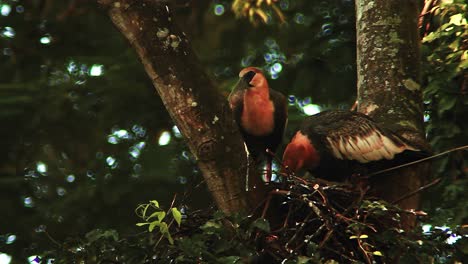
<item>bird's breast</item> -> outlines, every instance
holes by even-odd
[[[241,125],[244,130],[248,133],[255,136],[264,136],[269,134],[273,132],[274,126],[274,111],[275,111],[273,102],[268,99],[266,99],[260,94],[246,94],[244,97],[244,102],[242,114],[241,119]]]

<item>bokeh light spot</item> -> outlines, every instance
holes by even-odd
[[[51,37],[49,36],[44,36],[40,38],[40,43],[45,45],[50,44],[51,40]]]
[[[268,38],[265,40],[265,44],[268,48],[273,49],[278,49],[278,45],[276,41],[275,40],[271,38]]]
[[[325,23],[324,25],[323,23],[321,30],[322,28],[322,35],[327,36],[331,34],[332,32],[332,24],[330,23]]]
[[[462,238],[460,235],[452,234],[446,239],[446,243],[451,245],[457,242],[458,240]]]
[[[177,126],[173,126],[172,130],[175,137],[177,138],[181,138],[182,137],[182,133],[181,135],[180,131]]]
[[[179,178],[178,176],[179,183],[182,184],[186,184],[187,182],[187,178],[182,176],[180,176]]]
[[[135,124],[134,126],[133,124],[132,131],[139,137],[144,137],[146,134],[146,129],[139,125]]]
[[[11,10],[11,6],[7,4],[3,4],[0,8],[0,12],[2,16],[8,16],[10,14]]]
[[[26,197],[23,199],[23,203],[25,207],[32,208],[34,206],[34,202],[32,198],[30,197]]]
[[[23,13],[24,11],[24,7],[22,5],[18,5],[16,8],[16,12],[19,13]]]
[[[114,157],[110,156],[109,155],[106,159],[106,162],[109,166],[113,166],[115,164],[116,160]]]
[[[430,120],[430,115],[428,114],[424,114],[424,122],[429,122]]]
[[[66,178],[66,181],[70,183],[71,183],[75,181],[75,176],[71,174],[72,175],[68,175]]]
[[[169,132],[167,131],[163,131],[165,132],[162,132],[158,140],[158,144],[161,146],[163,146],[168,145],[171,139],[171,136]]]
[[[269,63],[271,62],[273,58],[272,54],[268,53],[266,53],[265,52],[264,57],[265,62]]]
[[[47,165],[44,163],[40,161],[41,162],[37,162],[36,166],[36,170],[40,173],[44,175],[47,173]]]
[[[41,260],[39,256],[34,256],[36,255],[28,257],[28,260],[29,264],[37,264],[41,263]]]
[[[311,103],[311,98],[309,97],[307,97],[302,100],[303,105],[307,105]]]
[[[294,16],[294,22],[298,24],[304,24],[305,22],[305,18],[304,14],[300,13],[296,13]]]
[[[312,115],[319,113],[321,110],[320,106],[313,104],[308,104],[303,107],[303,112],[307,115],[309,116]]]
[[[13,38],[15,35],[16,34],[14,29],[11,27],[4,27],[4,28],[1,33],[1,37],[2,36],[9,38]]]
[[[121,129],[122,130],[118,130],[114,132],[114,135],[118,137],[119,138],[124,139],[128,139],[130,138],[129,134],[127,130]]]
[[[7,244],[11,244],[15,242],[16,240],[16,235],[9,235],[7,238],[5,243]]]
[[[287,10],[289,7],[289,0],[281,0],[279,4],[281,9],[283,10]]]
[[[110,144],[114,144],[114,145],[119,143],[118,138],[114,136],[110,136],[108,137],[108,141]]]
[[[62,196],[64,196],[66,193],[66,189],[62,187],[57,187],[57,190],[56,188],[57,195]]]
[[[99,76],[103,74],[103,69],[104,69],[103,65],[102,65],[95,64],[91,66],[89,73],[92,76]]]
[[[422,226],[423,233],[425,233],[429,234],[431,230],[432,226],[433,225],[427,224],[426,224]]]
[[[272,70],[276,73],[278,73],[282,71],[282,64],[280,63],[276,63],[272,66]]]
[[[140,151],[139,149],[134,146],[132,146],[129,150],[129,155],[130,153],[131,157],[135,158],[135,159],[139,157],[141,152]]]
[[[9,255],[4,253],[0,253],[0,263],[5,264],[10,264],[11,262],[12,257]]]
[[[91,180],[95,180],[96,178],[94,173],[92,172],[94,171],[88,170],[86,173],[87,177],[91,179]]]
[[[214,11],[215,15],[220,16],[224,14],[225,10],[225,9],[224,5],[220,4],[218,4],[214,6]]]

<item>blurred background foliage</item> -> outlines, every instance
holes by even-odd
[[[94,229],[115,229],[122,236],[138,233],[135,223],[139,220],[133,211],[138,204],[157,198],[161,204],[169,204],[175,193],[179,193],[185,209],[207,208],[211,201],[193,157],[188,151],[178,130],[174,126],[132,49],[113,26],[104,11],[93,0],[0,0],[0,181],[0,263],[38,262],[34,256],[55,247],[73,237],[80,237]],[[228,94],[241,68],[251,65],[262,67],[269,77],[271,86],[289,96],[290,118],[286,141],[303,117],[328,108],[349,109],[355,100],[356,89],[354,0],[303,0],[253,1],[204,0],[194,2],[176,1],[176,17],[209,75],[223,93]],[[425,98],[427,134],[436,152],[468,144],[467,108],[467,4],[461,0],[432,1],[421,30],[424,93]],[[466,196],[467,178],[466,154],[457,152],[438,160],[432,177],[441,177],[444,182],[426,192],[425,209],[434,217],[424,220],[426,232],[439,227],[449,232],[451,228],[466,224],[468,211]],[[453,233],[453,239],[466,248],[466,239]],[[115,234],[99,233],[101,237],[117,240]]]

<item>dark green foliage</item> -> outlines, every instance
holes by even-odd
[[[280,224],[272,228],[265,219],[242,215],[226,216],[219,212],[211,214],[206,211],[196,211],[187,214],[179,227],[169,224],[170,237],[174,237],[174,241],[161,239],[168,230],[155,229],[150,233],[141,233],[135,236],[120,239],[114,230],[95,230],[87,234],[84,239],[71,243],[75,247],[61,248],[49,252],[43,256],[66,262],[81,258],[102,263],[106,261],[124,261],[128,263],[298,263],[329,263],[334,260],[340,263],[369,263],[374,261],[387,263],[398,260],[402,263],[443,263],[461,261],[466,250],[461,243],[456,246],[445,243],[451,232],[459,234],[462,230],[434,229],[423,233],[418,229],[408,234],[399,227],[400,214],[415,214],[426,220],[425,213],[420,211],[406,211],[367,195],[361,200],[361,191],[353,189],[352,185],[331,185],[319,182],[296,179],[277,185],[271,195],[281,197],[281,206],[284,210],[280,217]],[[161,212],[158,204],[156,212]]]
[[[59,263],[97,262],[138,263],[164,263],[168,257],[184,262],[196,261],[198,257],[208,260],[215,258],[224,263],[266,257],[260,250],[272,246],[264,241],[276,229],[264,221],[240,216],[229,218],[218,214],[212,215],[206,208],[212,205],[193,158],[177,132],[133,51],[94,1],[50,1],[2,0],[0,7],[9,6],[11,10],[6,16],[6,8],[0,16],[0,225],[0,252],[13,256],[12,263],[25,263],[30,256],[52,257]],[[290,121],[285,141],[303,118],[303,106],[313,103],[326,108],[348,108],[354,100],[356,77],[355,71],[354,2],[345,0],[321,1],[297,0],[281,0],[276,3],[285,17],[285,23],[280,26],[274,9],[262,7],[271,19],[254,27],[245,19],[236,19],[230,8],[232,1],[207,1],[188,6],[182,5],[174,9],[183,29],[191,39],[194,49],[217,85],[227,95],[240,69],[248,64],[263,67],[273,88],[291,96]],[[454,234],[463,234],[460,225],[466,222],[468,209],[466,199],[466,152],[442,158],[434,169],[445,182],[429,190],[425,202],[431,218],[422,218],[423,222],[431,225],[431,234],[422,235],[418,232],[408,237],[394,229],[385,227],[399,223],[391,219],[398,210],[374,200],[352,206],[368,213],[366,220],[377,222],[383,217],[390,221],[379,224],[381,229],[375,234],[361,224],[339,222],[335,234],[342,243],[350,243],[352,252],[363,253],[355,247],[358,240],[368,243],[371,252],[397,254],[400,247],[413,254],[404,257],[405,262],[421,262],[418,256],[434,256],[436,262],[447,263],[467,252],[466,236],[451,245],[444,243],[449,231],[440,231],[437,226],[448,225]],[[466,52],[466,4],[460,0],[437,8],[422,47],[426,108],[429,117],[427,132],[436,152],[467,143]],[[187,193],[179,204],[188,210],[180,228],[175,224],[170,225],[172,209],[162,221],[168,223],[168,230],[174,240],[173,247],[155,228],[151,234],[134,225],[140,221],[133,213],[137,204],[157,198],[163,206],[169,204],[175,193]],[[324,235],[322,229],[315,239],[303,245],[297,256],[283,251],[279,255],[293,263],[316,263],[338,254],[319,248]],[[290,229],[278,233],[280,246],[298,231],[291,222]],[[162,132],[169,132],[173,140],[164,146],[157,144]],[[214,12],[216,5],[224,5],[224,14],[218,17]],[[320,227],[320,223],[310,220],[309,230]],[[225,229],[226,221],[239,228]],[[296,207],[307,206],[296,200]],[[328,221],[338,220],[330,216]],[[378,259],[378,253],[371,256]]]
[[[468,145],[468,126],[466,120],[468,113],[468,50],[467,5],[465,1],[459,0],[449,4],[441,4],[429,14],[434,17],[429,22],[430,30],[424,33],[422,50],[423,54],[423,70],[426,87],[424,91],[427,124],[426,131],[428,138],[436,153],[458,146]],[[468,204],[466,200],[466,190],[468,186],[467,169],[467,150],[463,152],[453,153],[436,161],[435,176],[443,179],[442,183],[431,193],[431,197],[427,207],[433,210],[435,223],[439,225],[447,225],[451,227],[456,227],[468,221]],[[435,199],[443,203],[432,204]]]

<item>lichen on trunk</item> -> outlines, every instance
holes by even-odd
[[[430,149],[425,139],[423,125],[422,90],[420,83],[420,60],[419,49],[420,41],[417,27],[419,11],[417,0],[356,0],[357,55],[358,97],[359,106],[358,110],[370,116],[406,139],[413,145],[425,151]],[[400,170],[395,173],[376,176],[374,188],[382,198],[392,201],[421,186],[424,168],[428,167],[424,164]],[[400,202],[399,205],[404,208],[417,208],[419,204],[419,196],[413,196]],[[408,228],[414,224],[413,220],[408,220],[403,224]]]
[[[101,5],[106,8],[111,19],[116,26],[128,40],[138,55],[171,117],[185,138],[189,148],[196,158],[200,169],[219,209],[229,214],[234,212],[247,211],[255,201],[250,202],[245,194],[246,155],[240,133],[232,118],[230,110],[226,100],[207,77],[192,51],[187,38],[174,22],[169,1],[135,0],[97,0]]]

